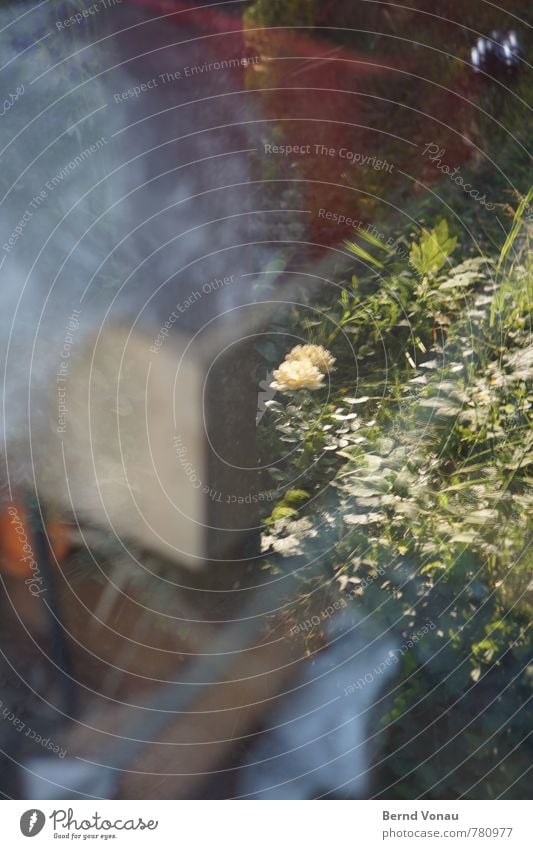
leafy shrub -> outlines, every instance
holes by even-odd
[[[531,421],[533,354],[529,327],[533,276],[522,206],[500,258],[471,257],[449,267],[456,242],[443,221],[410,246],[387,246],[361,232],[347,246],[367,263],[367,271],[344,285],[336,303],[323,305],[320,319],[302,321],[295,334],[328,347],[337,362],[328,387],[277,396],[263,422],[283,458],[271,473],[281,490],[302,489],[309,497],[291,502],[287,494],[271,515],[265,546],[286,553],[312,557],[319,547],[324,568],[369,614],[379,617],[404,640],[430,621],[436,626],[406,654],[390,711],[381,718],[389,743],[376,783],[376,794],[402,798],[516,797],[525,792],[527,722],[525,708],[530,698],[533,668],[528,663],[527,631],[532,605],[530,539],[533,500],[530,487],[533,440]],[[353,383],[353,349],[357,363],[357,383]]]

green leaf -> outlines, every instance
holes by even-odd
[[[357,232],[358,236],[364,239],[370,244],[384,251],[388,254],[391,254],[391,249],[379,239],[371,233],[366,230],[358,229]]]
[[[345,244],[346,248],[353,254],[359,258],[379,268],[384,268],[383,264],[369,253],[361,247],[354,242],[346,239]]]
[[[441,219],[437,226],[431,230],[424,230],[419,242],[411,245],[410,256],[411,264],[424,276],[436,273],[443,267],[448,257],[453,252],[458,238],[449,236],[447,223],[446,219]]]
[[[294,489],[287,491],[283,499],[283,504],[289,507],[294,507],[308,500],[310,496],[308,492],[302,489]]]

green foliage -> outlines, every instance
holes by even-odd
[[[449,236],[448,229],[448,222],[442,218],[438,225],[433,229],[424,232],[418,243],[413,244],[410,251],[410,262],[421,275],[426,276],[435,274],[443,268],[449,255],[454,251],[458,239]]]
[[[300,505],[309,499],[309,494],[307,491],[299,489],[294,489],[288,491],[285,495],[283,501],[286,504],[290,506],[296,507]]]
[[[364,261],[381,269],[384,267],[383,263],[355,242],[351,240],[346,240],[345,245],[350,252]],[[371,245],[376,248],[389,254],[390,252],[387,247],[377,238],[372,234],[366,230],[358,229],[356,235],[365,240]]]

